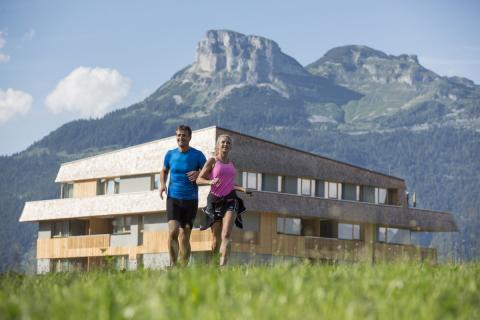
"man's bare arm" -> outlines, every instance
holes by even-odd
[[[160,185],[159,189],[160,197],[163,201],[163,193],[166,192],[166,182],[168,177],[169,171],[169,169],[167,168],[162,168],[162,169],[160,172]]]

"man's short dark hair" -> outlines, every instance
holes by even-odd
[[[187,131],[189,136],[191,137],[192,135],[192,131],[190,127],[186,125],[179,125],[176,129],[176,131]]]

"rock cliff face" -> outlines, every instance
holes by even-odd
[[[271,83],[278,81],[278,77],[284,75],[311,76],[299,63],[292,58],[282,53],[277,43],[271,40],[257,36],[248,36],[235,32],[222,30],[218,31],[211,30],[207,32],[205,38],[199,42],[197,50],[197,57],[195,63],[189,68],[187,72],[206,77],[217,77],[220,73],[227,81],[229,80],[233,83],[243,82],[248,84]]]

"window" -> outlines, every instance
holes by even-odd
[[[97,195],[104,195],[106,190],[106,179],[101,179],[97,180]]]
[[[376,197],[376,203],[383,204],[387,204],[387,189],[381,188],[376,188],[377,192]]]
[[[86,264],[85,258],[77,258],[73,259],[52,259],[51,267],[51,271],[54,272],[65,272],[80,271],[84,271],[85,269],[85,262]]]
[[[262,191],[265,191],[278,192],[278,177],[277,175],[267,174],[262,174]]]
[[[340,184],[333,182],[328,182],[328,198],[338,199],[338,185]]]
[[[257,174],[252,172],[247,172],[246,175],[247,180],[246,183],[246,187],[249,189],[257,189]]]
[[[112,179],[107,179],[106,184],[106,194],[118,194],[119,192],[120,179],[119,178],[116,178]]]
[[[151,190],[152,185],[151,180],[152,179],[150,175],[143,176],[138,176],[122,177],[119,179],[118,192],[114,193],[127,193],[136,192],[147,191]]]
[[[128,216],[124,216],[122,217],[116,217],[112,222],[113,230],[113,234],[129,233],[131,228],[132,218]]]
[[[122,271],[127,270],[128,266],[128,256],[115,256],[114,259],[114,266],[116,270]]]
[[[73,194],[74,184],[72,183],[63,183],[61,187],[61,198],[73,198],[74,195]]]
[[[237,171],[236,173],[235,180],[235,185],[243,187],[243,183],[242,179],[243,173],[241,171]]]
[[[366,186],[362,186],[361,189],[361,201],[371,203],[375,203],[375,189],[374,187]]]
[[[66,237],[70,236],[70,230],[69,221],[57,221],[53,222],[53,230],[52,237]]]
[[[410,244],[410,230],[405,229],[389,228],[388,227],[387,234],[387,243],[404,244]]]
[[[315,180],[316,185],[315,186],[315,195],[316,197],[320,197],[324,198],[325,196],[325,181],[321,180]]]
[[[411,234],[410,230],[406,229],[379,227],[377,233],[377,240],[380,242],[392,243],[397,244],[410,244],[411,242]]]
[[[345,200],[356,201],[357,199],[357,186],[353,184],[344,183],[346,184],[342,184],[342,199]]]
[[[71,236],[86,235],[86,230],[87,222],[83,220],[65,220],[61,221],[54,221],[52,224],[52,237],[66,237]]]
[[[311,194],[311,180],[309,179],[301,179],[301,193],[302,195],[306,195],[310,196]]]
[[[337,225],[334,221],[330,220],[322,220],[324,221],[320,221],[320,237],[332,238],[336,238],[336,229]]]
[[[297,194],[297,179],[296,177],[288,176],[284,176],[282,180],[282,192],[292,194]]]
[[[293,235],[300,235],[301,233],[301,219],[297,218],[293,218],[277,217],[277,233]]]
[[[356,224],[354,224],[338,223],[338,239],[356,240],[360,240],[360,225]]]
[[[154,174],[152,178],[153,182],[152,180],[152,186],[153,190],[158,190],[160,185],[160,174],[158,173],[156,174]]]

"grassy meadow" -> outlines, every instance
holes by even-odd
[[[30,275],[6,274],[0,276],[0,319],[226,319],[480,319],[480,263],[430,266],[418,264],[340,265],[311,265],[307,264],[271,266],[230,266],[222,269],[209,265],[170,269],[162,271],[142,270],[131,272],[105,271],[101,272],[49,274],[36,276]]]

